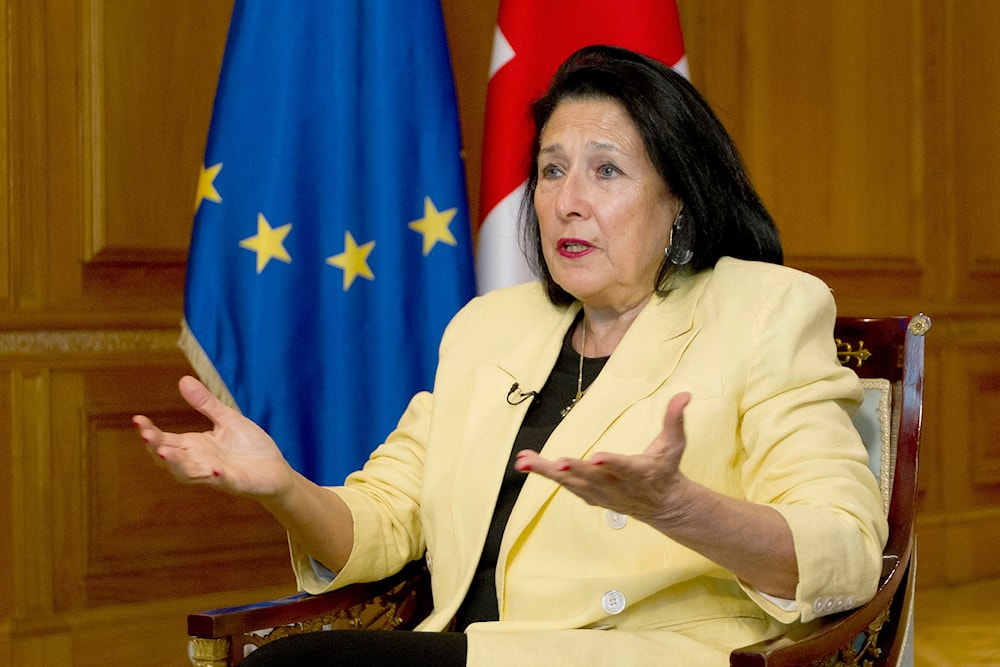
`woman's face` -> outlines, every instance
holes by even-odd
[[[570,100],[559,103],[542,131],[537,161],[539,170],[534,202],[539,222],[544,259],[555,282],[588,307],[628,310],[644,303],[651,296],[678,204],[651,162],[637,128],[623,107],[613,100]]]

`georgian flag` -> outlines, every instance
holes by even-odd
[[[525,180],[533,129],[529,110],[531,102],[542,95],[559,64],[579,48],[593,44],[608,44],[628,48],[657,59],[688,77],[679,17],[675,0],[622,0],[612,3],[605,0],[501,0],[494,40],[486,107],[479,223],[476,262],[477,287],[480,294],[497,288],[534,280],[518,246],[516,223]]]

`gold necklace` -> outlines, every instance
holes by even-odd
[[[562,418],[565,418],[575,405],[582,399],[584,392],[582,388],[583,371],[586,336],[586,330],[585,321],[581,320],[582,331],[581,348],[578,371],[578,383],[576,395],[568,405],[561,410],[560,414]]]

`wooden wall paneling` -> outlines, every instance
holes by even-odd
[[[10,2],[5,12],[6,54],[9,59],[4,89],[9,96],[9,111],[2,119],[9,128],[5,161],[9,166],[8,205],[3,214],[9,216],[7,230],[10,246],[5,253],[9,268],[4,304],[5,319],[12,320],[17,307],[36,308],[43,302],[45,290],[44,274],[46,258],[43,248],[47,233],[47,225],[44,160],[38,159],[45,151],[45,102],[44,71],[45,63],[43,6],[39,3]]]
[[[38,367],[28,367],[11,372],[11,398],[10,402],[12,459],[10,498],[12,518],[11,539],[13,550],[13,573],[7,586],[12,602],[10,626],[12,665],[71,664],[68,625],[56,608],[55,597],[58,546],[52,529],[53,511],[51,480],[52,453],[48,419],[50,410],[48,370]]]
[[[50,481],[51,453],[48,429],[49,402],[48,397],[48,373],[45,369],[33,368],[14,373],[11,378],[12,399],[11,403],[13,460],[11,498],[13,517],[14,577],[10,591],[16,618],[23,618],[53,613],[53,537],[49,529],[51,525],[51,498],[48,492]]]
[[[189,664],[186,658],[188,654],[186,624],[187,615],[193,611],[247,603],[280,597],[291,593],[287,587],[279,588],[260,588],[236,592],[210,597],[165,599],[154,602],[102,607],[74,617],[70,633],[72,652],[72,667],[182,667]]]
[[[43,123],[44,138],[39,153],[27,156],[34,164],[41,160],[45,178],[44,187],[46,207],[44,221],[31,222],[44,227],[48,233],[41,247],[33,250],[44,257],[45,296],[41,305],[50,310],[54,309],[78,321],[85,313],[98,314],[97,303],[86,303],[83,297],[81,268],[83,191],[82,180],[85,172],[81,160],[81,138],[83,131],[80,113],[80,62],[81,42],[80,25],[81,3],[59,6],[53,3],[39,3],[44,11],[42,31],[45,66],[31,73],[33,77],[29,84],[44,89],[45,97],[38,122]]]
[[[15,533],[13,518],[13,471],[15,460],[12,439],[13,432],[12,423],[11,402],[13,397],[12,374],[5,369],[0,368],[0,585],[3,591],[0,595],[0,665],[12,664],[11,645],[10,638],[14,605],[12,587],[10,583],[14,581],[14,541]],[[4,0],[0,0],[1,8]]]
[[[8,304],[11,296],[11,286],[12,274],[11,270],[12,250],[10,235],[10,212],[11,208],[10,187],[0,189],[0,312]],[[11,112],[13,101],[9,75],[3,77],[4,85],[0,86],[0,140],[0,183],[10,184],[10,145],[9,141]],[[0,0],[0,28],[6,36],[11,32],[7,21],[7,0]],[[9,58],[10,50],[6,48],[0,48],[0,72],[9,73],[11,64]]]
[[[201,488],[179,485],[153,463],[135,433],[130,416],[142,411],[174,429],[191,430],[207,428],[208,422],[185,404],[176,391],[176,381],[189,368],[173,344],[177,333],[166,334],[170,344],[143,352],[137,337],[124,332],[103,341],[91,339],[87,356],[50,372],[52,401],[51,428],[53,477],[49,489],[58,519],[53,523],[60,545],[61,570],[67,575],[61,586],[59,607],[67,609],[158,599],[248,587],[246,572],[258,572],[251,586],[291,585],[285,535],[273,519],[252,502]],[[132,346],[132,353],[115,350],[115,345]]]
[[[997,414],[1000,409],[1000,328],[997,323],[973,319],[957,323],[944,317],[932,330],[935,342],[928,374],[920,473],[922,493],[918,507],[917,533],[921,557],[919,580],[922,585],[963,582],[1000,574],[996,553],[1000,548],[1000,450],[996,443]]]
[[[178,331],[48,332],[0,332],[0,376],[7,380],[1,404],[11,444],[11,499],[0,512],[11,514],[10,612],[0,616],[0,651],[9,649],[13,665],[74,664],[175,664],[184,650],[184,617],[192,610],[286,595],[294,590],[284,531],[267,513],[250,501],[176,483],[148,457],[131,423],[131,415],[142,410],[173,428],[184,430],[206,427],[206,420],[182,402],[175,381],[189,369],[175,345]],[[122,634],[125,627],[136,630],[134,639]],[[173,632],[164,639],[165,626]]]
[[[968,383],[971,389],[968,410],[970,418],[971,472],[969,479],[972,486],[973,498],[976,505],[1000,506],[1000,419],[1000,346],[991,345],[969,354],[967,358],[970,365]]]
[[[902,0],[888,3],[753,3],[748,11],[749,134],[747,148],[755,179],[781,230],[788,263],[819,275],[844,292],[864,291],[867,299],[917,297],[923,268],[919,209],[912,186],[920,163],[912,141],[919,126],[919,106],[912,103],[917,61],[913,53],[915,21]]]
[[[922,126],[915,140],[922,148],[918,154],[921,176],[912,183],[919,205],[927,270],[924,276],[920,304],[926,310],[937,309],[940,320],[942,306],[949,303],[955,291],[955,231],[957,224],[954,213],[955,192],[952,186],[959,169],[954,159],[952,130],[956,122],[953,87],[948,62],[951,52],[950,43],[954,39],[949,16],[956,3],[918,3],[913,13],[921,25],[918,33],[920,61],[917,81],[919,88],[913,102],[921,107]],[[933,348],[933,339],[928,339],[928,347]]]
[[[1000,108],[1000,79],[997,75],[998,56],[996,46],[1000,41],[1000,4],[989,0],[950,3],[950,27],[948,49],[949,74],[953,81],[952,102],[954,106],[954,163],[961,168],[960,177],[954,178],[958,298],[967,303],[1000,304],[1000,151],[1000,135],[996,127],[997,112]],[[985,57],[984,48],[992,50],[992,57]]]
[[[52,451],[49,481],[46,492],[50,497],[53,506],[52,519],[53,540],[57,547],[56,553],[58,576],[53,580],[56,609],[64,613],[81,608],[85,601],[83,584],[86,561],[86,541],[88,497],[85,482],[87,470],[85,456],[86,443],[82,427],[83,412],[81,408],[84,389],[81,374],[77,371],[68,371],[49,368],[49,392],[51,408],[48,418]]]
[[[180,485],[153,463],[137,438],[129,417],[140,408],[169,430],[206,430],[211,425],[182,402],[175,387],[184,367],[179,363],[161,368],[146,365],[86,371],[87,482],[90,506],[86,582],[88,604],[144,601],[246,587],[251,571],[253,586],[292,584],[285,533],[275,520],[255,503],[200,487]],[[131,379],[143,377],[138,385]]]
[[[47,270],[52,306],[79,319],[129,318],[128,311],[143,311],[147,323],[173,324],[181,307],[185,257],[193,216],[193,202],[228,25],[231,3],[106,3],[90,0],[68,8],[46,5],[44,78],[37,81],[46,89],[45,154],[50,235]]]
[[[84,119],[85,180],[91,205],[85,211],[85,260],[96,263],[129,261],[157,265],[163,263],[182,265],[186,257],[192,223],[194,199],[231,10],[231,2],[201,3],[154,2],[110,3],[91,0],[83,4],[83,52],[81,112]]]
[[[945,489],[943,506],[950,511],[961,511],[991,506],[1000,507],[1000,452],[995,427],[999,425],[998,416],[1000,409],[1000,343],[958,341],[953,344],[954,350],[948,353],[954,359],[945,376],[945,401],[941,408],[943,415],[955,415],[949,421],[945,444],[946,454],[940,471]]]

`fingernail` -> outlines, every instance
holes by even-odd
[[[564,464],[557,469],[560,471],[568,471],[570,468],[571,467],[567,464]]]
[[[602,465],[606,462],[603,460],[595,460],[594,462],[593,460],[593,465]]]
[[[164,460],[166,459],[165,455],[161,453],[158,453],[159,458],[163,459]]]
[[[520,471],[524,472],[528,472],[532,470],[531,466],[529,465],[524,465],[519,468]]]
[[[218,477],[221,475],[220,471],[216,470],[213,470],[212,474],[214,475],[212,476]]]
[[[147,437],[143,436],[141,436],[141,438],[145,443],[149,443],[149,439]]]

